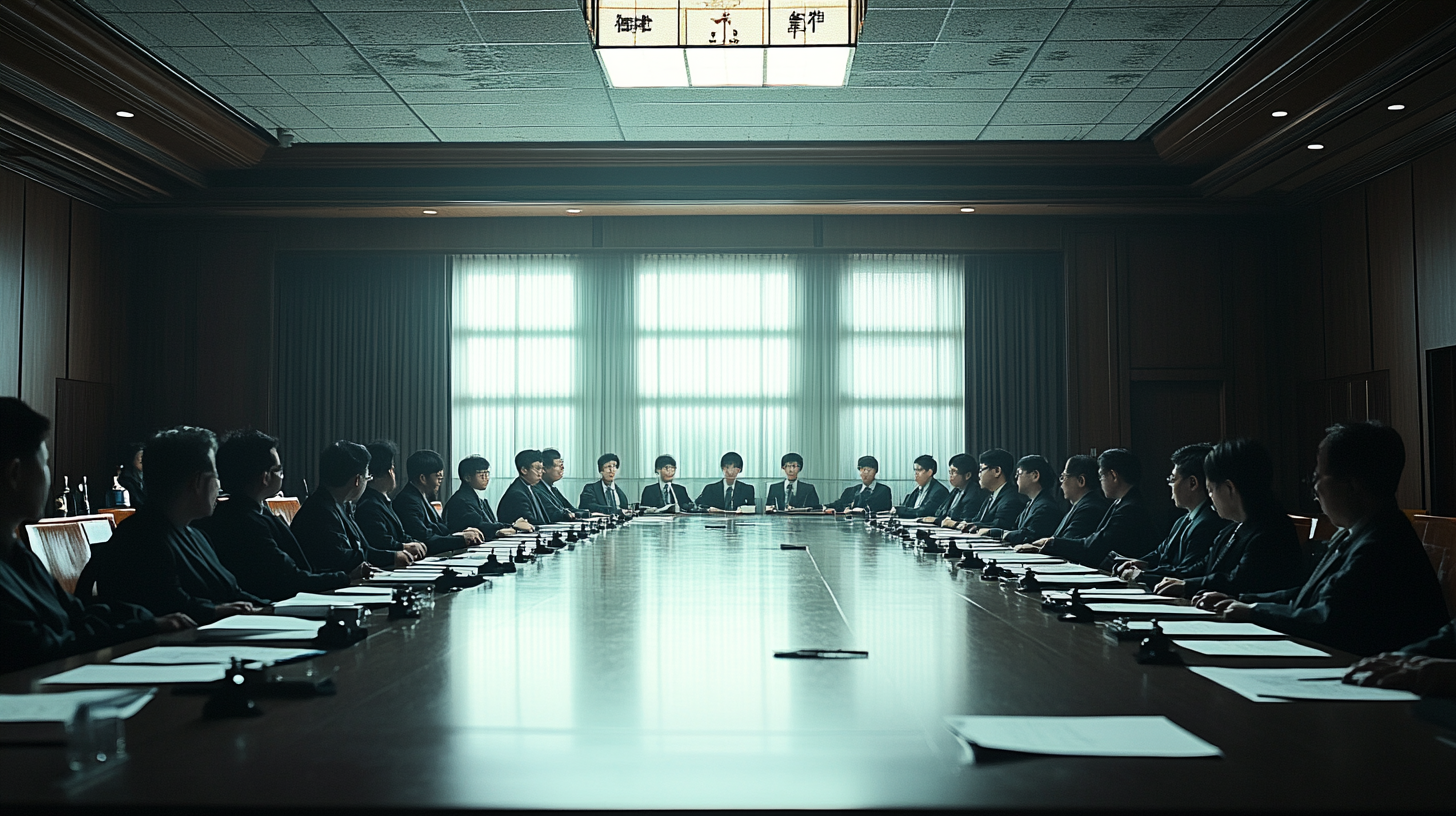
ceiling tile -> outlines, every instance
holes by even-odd
[[[455,104],[451,105],[417,105],[412,108],[425,125],[432,127],[465,127],[472,128],[498,126],[554,126],[599,127],[615,126],[616,122],[611,105],[605,104],[592,106],[578,105],[492,104]]]
[[[369,62],[386,75],[418,73],[451,74],[490,72],[505,73],[539,71],[543,72],[586,71],[601,72],[596,57],[588,45],[457,44],[418,47],[388,46],[361,46],[359,50]]]
[[[131,21],[146,28],[162,42],[171,47],[194,46],[222,46],[227,44],[192,15],[187,13],[157,14],[149,13],[131,14]]]
[[[924,65],[926,71],[1024,71],[1029,65],[1036,51],[1036,43],[1027,43],[940,42],[935,45]]]
[[[891,70],[912,71],[921,69],[934,47],[934,43],[893,43],[889,44],[867,43],[857,47],[853,59],[851,73],[863,71]]]
[[[1234,40],[1186,40],[1177,44],[1158,66],[1157,70],[1209,70],[1225,65],[1229,58],[1237,53],[1239,42]]]
[[[966,41],[1000,43],[1005,42],[1042,42],[1052,30],[1063,15],[1062,9],[1052,8],[973,9],[956,8],[948,15],[941,41]]]
[[[123,14],[107,15],[107,20],[120,30],[140,44],[154,49],[159,46],[165,46],[166,42],[161,38],[151,32],[143,25],[130,15]]]
[[[174,0],[111,0],[111,4],[123,12],[131,13],[150,12],[184,12],[188,10],[184,5]]]
[[[1029,71],[1021,77],[1017,87],[1028,88],[1133,88],[1142,83],[1146,75],[1142,72],[1110,71]]]
[[[422,45],[481,42],[481,38],[468,15],[457,7],[456,12],[415,12],[331,13],[327,16],[351,42],[358,44],[381,45]]]
[[[1205,71],[1187,71],[1155,70],[1147,73],[1141,83],[1141,87],[1158,88],[1180,88],[1185,90],[1198,87],[1208,78],[1211,72]]]
[[[431,128],[441,140],[455,142],[521,142],[544,141],[622,141],[622,132],[615,127],[524,127],[512,126],[492,128]]]
[[[514,73],[475,72],[464,74],[390,74],[390,84],[396,89],[402,91],[457,91],[484,90],[593,88],[600,89],[604,87],[604,81],[599,70],[590,72]]]
[[[1003,89],[1015,86],[1020,75],[1015,72],[868,72],[850,77],[850,87],[913,87]]]
[[[178,47],[170,50],[201,72],[212,75],[236,75],[260,73],[256,67],[233,49],[228,47]]]
[[[1125,102],[1119,105],[1102,120],[1102,124],[1137,124],[1141,123],[1154,114],[1162,107],[1163,103],[1159,102]]]
[[[296,106],[257,106],[253,108],[266,116],[277,126],[291,129],[295,127],[321,127],[325,125],[314,110],[294,105]]]
[[[782,126],[793,119],[795,106],[779,103],[770,105],[746,103],[711,103],[693,105],[693,125],[708,127],[759,127]],[[641,103],[617,103],[613,108],[617,120],[623,128],[653,126],[677,126],[682,122],[681,104]]]
[[[275,78],[276,82],[287,91],[319,92],[338,91],[364,92],[371,91],[388,91],[391,87],[376,74],[355,76],[297,75],[280,75]]]
[[[991,124],[998,126],[1011,125],[1068,125],[1101,122],[1116,105],[1108,102],[1019,103],[1008,101],[997,110]]]
[[[308,107],[323,106],[399,105],[403,101],[394,92],[307,92],[299,91],[290,95],[294,102]]]
[[[954,6],[959,9],[1013,9],[1040,8],[1063,9],[1071,5],[1071,0],[954,0]]]
[[[1211,6],[1178,7],[1166,5],[1157,7],[1125,8],[1090,8],[1074,7],[1066,11],[1049,38],[1053,41],[1072,40],[1180,40],[1209,14]]]
[[[259,69],[261,73],[269,76],[292,75],[314,75],[320,73],[317,67],[292,46],[271,47],[263,46],[244,46],[237,49],[240,54]],[[342,71],[332,73],[347,73]]]
[[[489,43],[589,43],[590,39],[584,16],[579,8],[561,11],[503,11],[475,12],[470,16],[483,41]]]
[[[1128,124],[1110,124],[1105,123],[1094,126],[1084,137],[1088,139],[1111,140],[1121,140],[1133,137],[1137,126]]]
[[[939,37],[947,16],[947,9],[925,8],[883,9],[867,11],[861,41],[865,43],[934,43]]]
[[[302,100],[298,100],[289,94],[280,92],[278,93],[246,93],[230,95],[229,99],[235,103],[252,107],[269,106],[292,106],[300,104]]]
[[[215,81],[229,92],[233,94],[272,94],[285,93],[282,87],[268,77],[259,75],[249,76],[220,76],[214,77]]]
[[[310,0],[315,7],[324,12],[416,12],[461,11],[460,0]]]
[[[286,14],[199,14],[197,18],[231,45],[346,45],[348,40],[320,13],[290,13]]]
[[[461,5],[470,11],[531,10],[569,10],[582,15],[581,0],[461,0]]]
[[[321,143],[332,143],[342,141],[341,137],[332,129],[322,128],[299,128],[289,130],[295,137],[295,142],[306,143],[312,142]]]
[[[1047,103],[1104,101],[1121,102],[1126,98],[1130,91],[1123,87],[1055,88],[1024,86],[1013,89],[1005,101],[1012,102]]]
[[[409,105],[506,104],[587,105],[608,104],[608,93],[603,89],[509,89],[438,91],[400,91],[399,96]]]
[[[1268,6],[1229,6],[1225,5],[1212,10],[1204,20],[1190,32],[1189,37],[1199,39],[1240,39],[1265,28],[1272,19],[1283,14],[1284,9]]]
[[[792,139],[805,139],[859,141],[949,140],[973,140],[979,138],[984,129],[979,126],[950,127],[946,126],[893,126],[871,125],[822,127],[796,125],[791,128]]]
[[[1123,70],[1132,71],[1152,69],[1172,50],[1174,43],[1170,41],[1145,41],[1080,41],[1048,42],[1040,51],[1030,67],[1034,70]]]
[[[628,139],[646,141],[783,141],[790,139],[791,131],[787,126],[771,128],[735,127],[637,127],[623,130]]]
[[[390,105],[332,106],[317,105],[310,108],[324,124],[335,129],[346,128],[394,127],[421,127],[421,121],[410,108],[402,103]]]
[[[985,128],[978,138],[982,140],[1053,140],[1057,141],[1068,140],[1079,140],[1085,138],[1094,126],[1090,125],[1019,125],[1005,126],[993,125]]]
[[[414,128],[380,128],[364,129],[338,128],[334,131],[346,142],[401,143],[433,142],[438,140],[435,134],[427,128],[416,127]]]

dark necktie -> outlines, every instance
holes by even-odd
[[[785,496],[786,494],[786,507],[789,507],[793,505],[794,495],[794,482],[789,482],[786,486]]]
[[[670,484],[664,483],[662,486],[662,490],[663,506],[667,506],[674,503]]]
[[[725,492],[725,509],[733,509],[733,485],[729,484]]]
[[[618,508],[617,498],[614,486],[603,483],[603,489],[607,496],[610,507],[614,509]]]
[[[545,519],[546,516],[537,496],[537,492],[532,486],[526,485],[527,492],[530,496],[534,512],[537,519]]]

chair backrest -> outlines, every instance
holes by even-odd
[[[108,515],[112,517],[114,524],[118,525],[136,512],[136,508],[128,507],[120,507],[116,508],[101,508],[98,513]]]
[[[291,525],[291,522],[301,506],[300,500],[295,497],[276,497],[266,499],[267,506],[272,513]]]
[[[1416,518],[1425,514],[1425,509],[1403,509],[1401,510],[1414,525]]]
[[[1441,584],[1449,612],[1456,616],[1456,518],[1433,516],[1418,516],[1416,523],[1428,556]]]
[[[1334,536],[1338,529],[1327,517],[1319,516],[1315,521],[1309,537],[1311,542],[1327,542]]]
[[[41,519],[33,524],[40,525],[80,524],[87,539],[91,544],[103,543],[109,541],[116,527],[117,520],[113,515],[106,513],[99,513],[90,515]]]
[[[23,525],[26,542],[49,572],[66,591],[74,593],[78,578],[91,557],[91,543],[88,539],[84,521],[65,520]]]
[[[1290,514],[1289,517],[1293,522],[1298,540],[1303,554],[1308,558],[1311,548],[1311,537],[1315,524],[1315,518]]]
[[[439,501],[432,501],[431,504],[438,514],[443,514],[443,503]]]

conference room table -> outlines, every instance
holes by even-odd
[[[961,570],[844,517],[692,516],[630,522],[473,589],[442,594],[419,618],[393,621],[376,612],[368,639],[278,672],[335,678],[337,695],[307,699],[259,699],[264,715],[248,719],[204,719],[204,697],[162,693],[126,723],[129,757],[95,778],[69,779],[63,746],[0,747],[0,805],[4,811],[129,808],[153,813],[272,809],[935,807],[991,809],[1451,809],[1456,803],[1456,750],[1403,702],[1252,702],[1182,667],[1137,664],[1135,642],[1111,642],[1098,625],[1061,622],[1035,598]],[[979,764],[945,725],[947,715],[1162,715],[1222,750],[1222,757],[1199,759],[1037,757]],[[26,692],[41,676],[153,645],[153,638],[0,677],[0,693]],[[1185,651],[1193,665],[1344,666],[1352,657],[1268,661],[1204,659]],[[867,651],[867,659],[780,659],[776,650],[849,649]]]

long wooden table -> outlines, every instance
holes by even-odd
[[[1095,625],[1060,623],[1032,598],[967,575],[848,519],[690,516],[664,523],[635,522],[478,588],[446,595],[419,620],[379,623],[367,641],[288,669],[335,676],[338,696],[305,700],[261,700],[266,715],[252,720],[203,720],[203,697],[162,694],[127,724],[130,759],[89,784],[65,787],[64,749],[0,747],[0,801],[5,809],[119,805],[190,812],[223,808],[744,807],[883,807],[1247,809],[1449,809],[1455,802],[1456,752],[1402,703],[1252,703],[1182,668],[1138,665],[1133,643],[1109,643]],[[1224,750],[1219,760],[1044,758],[976,765],[942,723],[952,714],[1093,715],[1161,714]],[[154,639],[0,677],[0,692],[23,692],[38,677],[150,645]],[[773,659],[775,649],[850,648],[869,651],[868,660]],[[1307,666],[1349,662],[1339,655],[1329,660],[1266,661],[1256,665]]]

